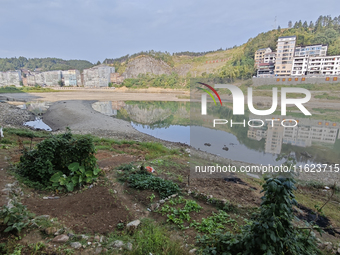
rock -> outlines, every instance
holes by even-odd
[[[197,250],[195,247],[193,250],[192,248],[189,252],[189,254],[194,254]]]
[[[81,243],[77,242],[71,242],[70,245],[72,248],[77,249],[81,248],[82,247]]]
[[[55,227],[50,227],[45,229],[45,233],[48,235],[50,235],[54,234],[57,230],[57,228]]]
[[[67,232],[67,236],[69,236],[69,238],[73,238],[75,236],[74,233],[70,233],[72,232],[68,233]]]
[[[100,254],[102,252],[103,248],[101,247],[97,247],[96,249],[95,247],[94,254]]]
[[[68,241],[69,239],[69,237],[68,236],[63,234],[63,235],[56,236],[52,241],[52,242],[59,243],[64,243]]]
[[[94,240],[99,241],[100,239],[100,238],[97,234],[94,238]]]
[[[337,251],[340,255],[340,246],[337,250]]]
[[[124,246],[124,245],[123,241],[117,240],[112,243],[107,246],[109,247],[120,248]]]
[[[325,242],[324,245],[325,243],[325,247],[326,251],[331,251],[333,247],[332,243],[330,242]]]
[[[47,219],[47,221],[50,217],[50,215],[41,215],[39,216],[38,216],[34,219]]]
[[[125,244],[127,245],[124,246],[124,250],[125,249],[129,251],[132,251],[133,247],[132,243],[129,242]]]
[[[81,237],[80,235],[81,239],[88,240],[89,238],[89,237],[85,235],[81,235]]]
[[[172,198],[174,198],[178,195],[176,194],[171,195]]]
[[[126,227],[128,231],[132,231],[136,229],[137,229],[137,228],[141,222],[139,221],[141,220],[137,220],[133,221],[127,224]]]
[[[101,236],[99,242],[101,243],[106,241],[106,237],[105,236]]]
[[[158,75],[166,74],[169,75],[173,71],[171,67],[168,64],[161,60],[158,60],[152,57],[148,56],[140,56],[130,61],[129,62],[123,74],[124,77],[129,78],[135,78],[140,74],[144,74],[148,73]]]
[[[65,231],[63,229],[59,229],[53,234],[56,236],[60,235]]]
[[[159,200],[160,205],[161,204],[165,203],[165,200]]]
[[[155,203],[151,205],[151,210],[154,211],[158,209],[160,205],[159,203]]]
[[[12,189],[4,188],[6,189],[2,189],[1,193],[3,194],[1,195],[9,195],[9,193],[11,190]]]

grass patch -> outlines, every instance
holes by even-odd
[[[39,86],[37,87],[23,87],[7,86],[3,86],[5,87],[0,87],[0,93],[35,93],[52,92],[57,92],[59,91],[49,88],[43,88]]]
[[[136,230],[132,236],[124,235],[126,236],[118,236],[117,234],[113,234],[109,237],[109,241],[111,240],[113,241],[118,239],[125,241],[130,241],[133,245],[133,250],[127,254],[136,255],[154,254],[161,255],[183,255],[188,253],[183,247],[183,245],[178,239],[176,240],[167,229],[165,226],[161,226],[157,224],[151,219],[146,218],[141,221],[141,224],[137,232]]]
[[[324,93],[320,95],[316,95],[315,98],[321,99],[332,100],[339,100],[340,98],[336,96],[331,96],[327,93]]]
[[[4,131],[4,135],[8,134],[15,135],[22,137],[33,138],[46,138],[50,136],[50,133],[46,131],[34,131],[26,129],[8,128],[4,128],[3,131]]]
[[[314,192],[312,197],[311,194],[302,192],[303,193],[297,193],[296,191],[295,195],[298,202],[303,205],[314,210],[316,204],[319,208],[326,202],[327,198],[325,195],[321,196],[321,195],[317,196]],[[340,205],[339,203],[335,204],[330,202],[322,210],[325,216],[331,219],[334,224],[335,222],[335,226],[332,227],[340,227],[340,215],[339,213],[340,209]]]

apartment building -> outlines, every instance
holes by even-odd
[[[110,83],[111,73],[115,73],[115,68],[113,67],[108,66],[104,65],[100,65],[89,69],[84,69],[83,74],[83,83],[84,87],[108,87],[109,81]]]
[[[275,64],[276,56],[276,52],[268,52],[266,53],[265,53],[263,58],[263,62],[257,64],[257,75],[258,77],[262,77],[269,76],[274,74]]]
[[[273,51],[269,48],[261,48],[263,49],[258,49],[255,53],[254,60],[255,58],[255,65],[257,68],[260,63],[264,63],[265,54],[270,53]]]
[[[42,86],[57,86],[59,81],[62,80],[62,71],[58,70],[58,71],[35,72],[31,72],[26,76],[27,78],[27,85],[29,86],[33,86],[37,85]]]
[[[291,72],[292,68],[295,49],[296,40],[296,36],[289,36],[285,37],[280,37],[278,38],[277,47],[277,52],[275,64],[275,70],[274,72],[276,76],[284,76],[291,75]]]
[[[80,86],[81,84],[81,79],[80,72],[77,70],[66,70],[68,71],[63,71],[61,72],[62,78],[62,80],[64,84],[64,86]]]
[[[309,57],[322,56],[326,56],[328,48],[328,46],[319,44],[320,45],[312,45],[302,46],[298,46],[295,48],[295,52],[294,56],[297,57]]]
[[[292,73],[290,74],[295,76],[298,75],[307,75],[308,71],[308,67],[309,57],[307,56],[303,56],[299,57],[294,57],[293,62],[292,69]]]
[[[318,57],[311,57],[309,58],[308,69],[308,74],[321,75],[339,75],[340,73],[340,56],[326,56],[320,57],[322,56]]]
[[[22,79],[21,76],[21,71],[19,70],[15,71],[0,72],[0,86],[11,86],[9,85],[21,86]]]

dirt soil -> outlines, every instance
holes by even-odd
[[[109,191],[107,187],[98,187],[98,186],[80,193],[75,194],[71,196],[66,196],[59,199],[42,199],[36,195],[23,200],[23,204],[27,205],[28,209],[38,215],[48,215],[59,218],[58,219],[76,232],[97,233],[105,234],[113,231],[118,223],[133,220],[134,216],[133,212],[127,212],[123,201],[114,197]]]
[[[199,192],[207,195],[211,195],[215,198],[220,199],[226,199],[233,204],[239,204],[248,207],[252,207],[259,206],[261,202],[261,197],[260,190],[256,190],[250,186],[232,182],[228,182],[223,179],[190,179],[190,186],[196,188]]]

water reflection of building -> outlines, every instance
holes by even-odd
[[[276,154],[280,154],[282,146],[282,141],[284,128],[280,125],[280,122],[274,122],[273,125],[268,125],[267,136],[266,135],[265,148],[265,152],[270,153]]]
[[[270,116],[274,119],[278,119],[279,121],[274,121],[274,126],[271,125],[271,122],[265,122],[268,128],[266,131],[262,128],[249,128],[247,136],[251,139],[260,141],[264,136],[266,140],[265,145],[265,152],[279,154],[281,151],[282,144],[289,144],[301,147],[310,147],[313,142],[317,142],[333,144],[336,142],[336,139],[340,139],[340,132],[338,136],[339,123],[317,120],[303,119],[297,120],[299,124],[293,128],[294,122],[284,122],[285,126],[291,125],[291,127],[283,127],[281,124],[280,116]],[[261,119],[264,121],[269,117],[251,116],[250,119]],[[287,117],[288,120],[290,117]]]

